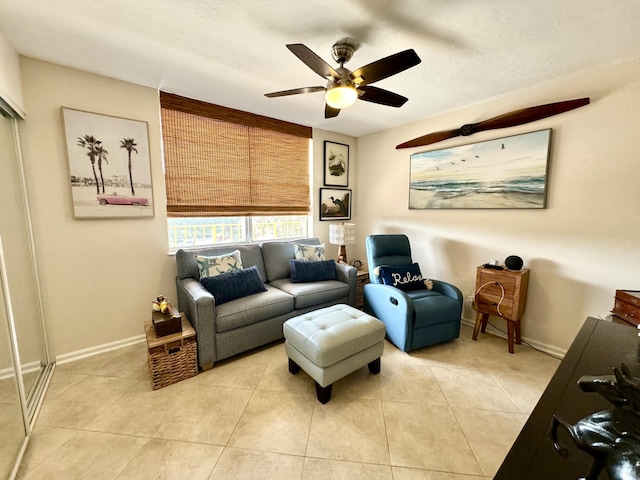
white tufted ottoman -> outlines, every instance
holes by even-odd
[[[322,404],[327,403],[331,399],[332,383],[368,364],[371,373],[376,374],[380,372],[380,358],[384,350],[385,324],[374,317],[347,305],[340,304],[307,313],[290,319],[284,323],[285,350],[289,359],[289,371],[293,374],[299,373],[300,367],[315,380],[317,397]]]

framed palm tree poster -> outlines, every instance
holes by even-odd
[[[153,217],[154,213],[147,122],[87,112],[63,107],[62,111],[68,156],[69,178],[73,207],[74,218],[111,218],[134,217]]]

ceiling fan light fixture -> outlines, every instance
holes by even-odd
[[[331,107],[335,109],[344,109],[354,104],[358,97],[355,87],[348,85],[337,85],[330,88],[327,88],[325,96],[326,103]]]

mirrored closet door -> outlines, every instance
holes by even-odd
[[[52,370],[52,365],[47,348],[40,291],[37,275],[37,267],[26,185],[18,140],[17,118],[0,99],[0,176],[2,183],[0,193],[0,273],[2,280],[0,299],[2,310],[0,316],[0,376],[0,427],[5,438],[0,441],[0,474],[7,468],[12,469],[24,448],[25,440],[30,433],[31,423],[43,397],[45,388]],[[17,445],[19,445],[17,457],[10,458]]]
[[[27,437],[27,425],[25,425],[16,372],[14,366],[13,353],[8,326],[8,321],[6,316],[7,308],[2,288],[0,290],[0,415],[0,427],[1,431],[0,444],[0,478],[9,478],[14,466],[22,451]]]

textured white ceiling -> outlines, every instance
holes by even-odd
[[[233,0],[0,0],[0,27],[19,54],[235,108],[357,137],[504,95],[577,71],[640,57],[640,0],[625,0]],[[409,97],[409,101],[399,109],[359,101],[334,119],[324,119],[324,101],[322,93],[267,99],[263,93],[300,87],[321,85],[325,82],[284,47],[289,43],[303,43],[334,67],[330,47],[345,36],[356,40],[360,46],[347,66],[351,70],[407,48],[415,49],[423,63],[374,85]],[[506,112],[488,112],[489,117]]]

